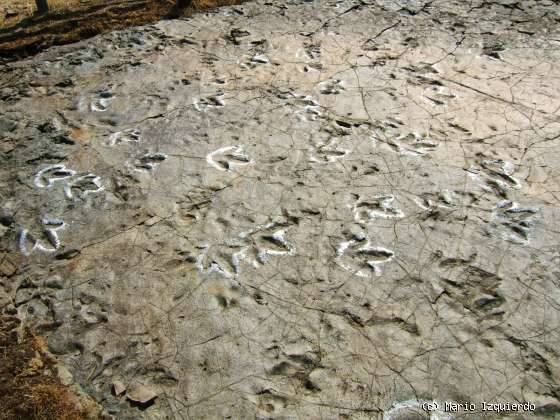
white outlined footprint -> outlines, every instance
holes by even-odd
[[[62,229],[66,226],[65,222],[60,219],[54,218],[44,217],[40,220],[43,227],[43,232],[47,239],[49,244],[46,246],[37,239],[31,235],[29,233],[27,229],[22,229],[20,232],[18,242],[18,246],[21,253],[26,256],[30,256],[35,251],[46,253],[52,253],[60,248],[61,244],[57,231]],[[29,244],[32,244],[30,248]]]
[[[468,169],[469,176],[477,182],[484,191],[491,192],[503,198],[506,198],[510,189],[520,189],[522,185],[520,181],[513,177],[515,170],[515,165],[501,159],[485,159],[480,162],[480,168],[472,166]]]
[[[489,175],[493,175],[498,177],[497,181],[508,186],[508,187],[517,189],[521,187],[521,183],[517,179],[512,176],[515,171],[515,165],[509,162],[505,161],[501,159],[487,159],[481,161],[481,165],[484,169]]]
[[[504,200],[499,202],[493,212],[493,219],[509,230],[503,234],[503,239],[518,244],[528,244],[530,237],[530,233],[535,223],[534,216],[538,211],[536,208],[526,208],[520,207],[518,203],[508,200]]]
[[[51,188],[56,182],[60,182],[64,184],[63,188],[64,194],[67,199],[74,199],[75,197],[73,190],[80,190],[78,197],[83,200],[90,194],[100,192],[104,190],[100,177],[90,173],[85,175],[76,176],[76,171],[66,168],[65,165],[59,164],[48,166],[40,170],[34,177],[34,183],[37,188]]]
[[[453,209],[456,205],[456,194],[452,191],[446,190],[436,193],[424,193],[414,197],[413,200],[422,210],[427,211],[432,211],[438,208],[449,209]]]
[[[319,86],[320,93],[325,95],[338,94],[346,90],[343,83],[340,79],[331,79],[333,80],[328,80],[320,83]]]
[[[107,145],[113,146],[124,143],[139,143],[141,140],[141,132],[136,129],[128,129],[113,133],[109,138]]]
[[[236,274],[229,272],[231,271],[223,267],[224,264],[221,264],[212,259],[209,259],[209,252],[211,248],[209,244],[205,244],[200,247],[202,251],[196,258],[195,265],[200,274],[209,275],[215,272],[224,277],[229,279],[233,278]]]
[[[233,146],[226,146],[208,154],[206,157],[207,163],[214,168],[220,171],[233,171],[236,167],[245,166],[254,162],[246,153],[243,145],[235,145]]]
[[[256,269],[268,262],[271,257],[279,256],[296,255],[296,246],[286,238],[286,228],[275,222],[264,225],[259,225],[250,230],[243,232],[215,247],[204,245],[199,248],[203,250],[196,258],[196,266],[200,273],[206,275],[216,273],[226,278],[231,279],[237,277],[241,271],[241,266],[244,261]]]
[[[253,245],[256,251],[257,261],[253,261],[253,266],[256,263],[265,264],[268,260],[270,256],[294,255],[296,251],[295,247],[291,242],[286,239],[286,230],[273,223],[271,223],[266,225],[257,227],[249,231],[241,233],[238,237],[241,240],[247,240],[253,243]]]
[[[157,165],[168,159],[168,155],[161,153],[147,153],[136,160],[136,162],[134,165],[134,169],[138,171],[150,171],[154,170]]]
[[[395,143],[398,149],[401,154],[407,154],[415,156],[423,156],[434,151],[438,147],[438,143],[425,136],[421,136],[420,134],[416,133],[411,133],[402,135],[395,139]]]
[[[347,155],[349,152],[348,150],[337,147],[333,141],[332,143],[319,145],[316,148],[309,156],[309,161],[315,163],[333,163]]]
[[[346,150],[336,148],[332,149],[327,147],[322,147],[317,149],[316,153],[312,154],[309,159],[311,162],[318,163],[332,163],[343,157],[348,154],[348,151]]]
[[[321,117],[322,117],[321,106],[315,99],[310,96],[306,95],[294,94],[294,105],[298,108],[295,112],[296,117],[303,121],[307,120],[314,121]]]
[[[394,252],[386,248],[378,246],[372,246],[369,240],[365,239],[362,240],[352,239],[339,244],[336,253],[336,261],[339,266],[348,271],[361,277],[369,277],[372,271],[377,277],[382,274],[381,266],[391,261],[394,257]]]
[[[383,122],[377,133],[373,135],[375,140],[385,143],[390,146],[393,150],[402,155],[409,155],[422,157],[434,151],[439,146],[439,142],[432,139],[427,135],[422,135],[415,132],[410,132],[403,134],[401,128],[402,122],[394,118],[391,118]]]
[[[56,182],[64,181],[70,178],[76,174],[76,172],[70,169],[68,169],[62,164],[57,164],[48,166],[42,169],[35,175],[34,180],[34,185],[39,188],[50,188]]]
[[[64,195],[69,199],[74,199],[76,195],[74,194],[73,190],[78,190],[79,192],[77,196],[84,201],[86,199],[87,195],[100,192],[104,190],[100,177],[91,173],[86,175],[80,176],[69,181],[64,187]]]
[[[225,244],[229,246],[241,247],[241,250],[234,255],[236,264],[246,259],[255,269],[260,265],[267,263],[270,257],[275,256],[295,255],[296,251],[295,245],[286,238],[286,228],[280,224],[273,222],[265,225],[259,225],[250,230],[241,233],[234,238],[225,241]]]
[[[114,95],[109,91],[104,91],[99,93],[99,98],[94,100],[90,104],[90,110],[93,112],[104,112],[108,109],[110,102],[115,99]]]
[[[374,196],[370,199],[357,199],[353,207],[354,218],[357,223],[366,223],[374,219],[379,218],[387,219],[394,218],[404,218],[404,212],[394,204],[395,198],[392,194],[380,194]]]
[[[246,69],[251,69],[256,67],[257,66],[266,64],[270,64],[270,60],[265,54],[261,53],[256,53],[249,59],[242,63],[241,62],[241,67],[242,67]]]

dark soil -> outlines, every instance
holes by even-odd
[[[56,361],[47,354],[44,342],[32,332],[26,329],[21,330],[19,320],[14,317],[0,317],[0,419],[11,420],[19,419],[32,420],[71,420],[86,419],[86,414],[77,407],[70,392],[60,381],[56,373]]]
[[[198,0],[183,2],[172,0],[100,0],[81,7],[72,7],[62,11],[53,11],[43,15],[37,15],[24,19],[12,26],[0,29],[0,57],[9,60],[17,60],[36,53],[53,45],[60,45],[75,42],[103,33],[132,26],[146,24],[163,19],[175,18],[188,15],[220,6],[238,4],[243,0]]]

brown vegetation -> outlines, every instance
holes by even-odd
[[[196,0],[184,2],[173,0],[91,0],[85,3],[79,0],[49,0],[50,11],[43,14],[35,14],[35,0],[0,0],[0,5],[6,10],[12,10],[18,14],[10,17],[5,14],[4,20],[0,22],[0,56],[9,59],[17,59],[37,52],[52,45],[59,45],[78,41],[105,32],[130,26],[145,24],[163,19],[189,15],[193,13],[224,5],[240,4],[243,0]]]
[[[60,381],[57,375],[55,360],[48,355],[44,342],[32,332],[27,329],[21,329],[19,320],[14,317],[0,317],[0,408],[0,419],[56,420],[78,420],[86,418],[85,414],[78,406],[69,390]]]

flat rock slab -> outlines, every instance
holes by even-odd
[[[560,413],[559,305],[560,75],[560,5],[551,1],[256,1],[191,18],[117,32],[48,51],[28,60],[3,66],[0,76],[2,250],[0,308],[37,327],[80,385],[117,418],[257,418],[394,419],[427,418],[426,407],[433,408],[432,418],[539,418]],[[143,411],[111,393],[114,381],[142,383],[158,399]],[[532,403],[534,410],[506,414],[483,410],[482,403]],[[444,402],[476,404],[476,412],[445,410]]]

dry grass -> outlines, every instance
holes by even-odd
[[[244,0],[193,0],[190,6],[181,10],[176,7],[176,0],[48,0],[52,10],[47,14],[39,16],[34,14],[35,0],[0,0],[0,9],[18,11],[17,15],[6,19],[2,13],[4,20],[0,21],[0,56],[9,59],[17,59],[37,52],[49,46],[75,42],[102,33],[131,26],[145,24],[168,18],[190,15],[197,12],[220,6],[238,4]]]
[[[8,18],[6,18],[4,12],[0,17],[0,22],[4,21],[8,21],[12,24],[19,19],[30,16],[34,13],[36,6],[34,0],[0,0],[0,7],[2,11],[11,10],[19,13],[21,15]],[[63,10],[71,7],[75,7],[85,3],[80,0],[49,0],[50,7],[54,10]],[[96,0],[87,0],[88,3]]]
[[[73,396],[66,387],[62,385],[56,374],[56,362],[48,355],[44,341],[27,329],[21,330],[17,319],[12,317],[0,317],[0,408],[0,419],[5,420],[21,419],[32,420],[81,420],[87,418],[86,414],[77,405]]]

